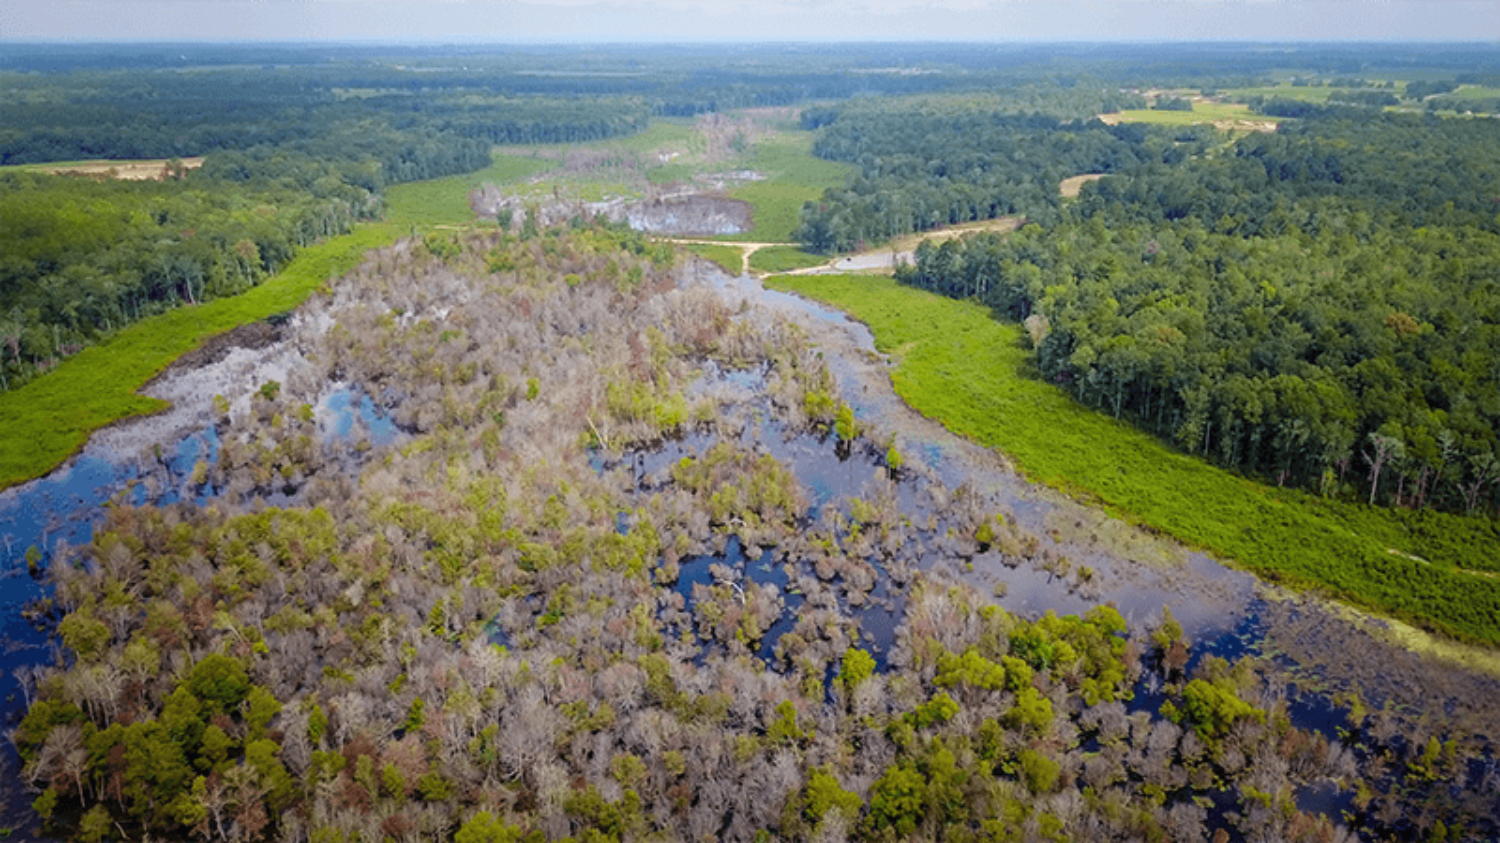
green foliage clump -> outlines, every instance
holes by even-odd
[[[819,822],[832,810],[839,810],[849,819],[857,818],[864,804],[858,795],[843,788],[836,777],[826,768],[820,768],[812,771],[808,778],[806,789],[806,810],[808,819],[815,823]]]
[[[862,683],[874,674],[876,666],[874,658],[862,649],[851,647],[846,650],[841,662],[839,678],[847,693],[852,693]]]
[[[521,830],[502,821],[488,811],[479,811],[461,826],[454,837],[455,843],[519,843],[524,839]]]
[[[1181,705],[1170,708],[1164,706],[1163,711],[1170,717],[1174,717],[1193,727],[1200,737],[1212,745],[1227,734],[1236,721],[1243,719],[1263,721],[1266,714],[1240,699],[1232,684],[1225,679],[1211,680],[1196,678],[1183,689]]]

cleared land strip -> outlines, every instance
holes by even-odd
[[[201,167],[204,160],[201,156],[176,159],[163,159],[133,160],[93,160],[32,165],[17,165],[16,169],[82,177],[136,181],[152,180],[163,181],[174,176],[174,167],[178,174]]]

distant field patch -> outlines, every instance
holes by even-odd
[[[145,160],[93,160],[21,165],[3,168],[94,178],[140,181],[150,180],[164,181],[173,175],[173,159],[149,159]],[[175,159],[181,173],[202,167],[204,158],[200,157]]]
[[[851,165],[827,161],[814,157],[811,152],[812,133],[798,131],[772,135],[759,141],[744,163],[747,167],[765,175],[767,179],[746,184],[730,191],[731,197],[749,202],[754,208],[754,228],[748,233],[723,238],[727,240],[793,242],[792,233],[800,223],[800,212],[804,203],[820,199],[826,189],[846,184],[857,170]]]
[[[1064,179],[1060,184],[1060,193],[1063,198],[1076,198],[1085,184],[1104,178],[1106,174],[1082,174]]]
[[[1287,83],[1273,86],[1226,89],[1222,93],[1226,98],[1236,101],[1242,101],[1253,97],[1290,99],[1307,102],[1323,103],[1327,101],[1332,93],[1341,89],[1327,87],[1295,86]]]
[[[387,189],[385,197],[385,218],[387,223],[401,229],[407,229],[439,225],[467,225],[475,222],[475,216],[469,205],[469,192],[486,184],[511,184],[556,167],[558,162],[550,159],[497,152],[492,153],[492,166],[472,173],[431,180],[397,185]]]
[[[643,153],[654,153],[666,147],[690,144],[694,137],[694,132],[690,121],[679,119],[659,118],[652,121],[647,129],[636,134],[603,142],[599,146]]]
[[[1500,88],[1465,84],[1443,96],[1461,100],[1480,100],[1500,98]]]
[[[496,154],[496,164],[527,169],[499,179],[488,170],[472,175],[392,189],[387,219],[397,224],[462,224],[472,220],[467,208],[467,191],[482,184],[515,184],[502,192],[544,204],[645,198],[667,192],[727,190],[729,197],[749,203],[753,209],[753,228],[741,234],[714,237],[725,241],[791,243],[804,203],[821,198],[825,189],[846,184],[856,171],[853,166],[818,159],[811,154],[812,133],[791,128],[792,114],[784,109],[753,109],[731,113],[718,120],[658,119],[637,135],[586,144],[554,144],[504,148],[509,155]]]
[[[1250,113],[1248,106],[1240,103],[1226,103],[1194,101],[1192,111],[1150,110],[1143,109],[1129,110],[1100,115],[1101,120],[1110,125],[1125,123],[1141,123],[1171,126],[1180,126],[1209,124],[1226,131],[1251,131],[1274,132],[1283,118]]]

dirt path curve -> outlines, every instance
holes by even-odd
[[[742,249],[741,273],[750,274],[750,258],[752,254],[761,249],[770,247],[796,245],[787,243],[725,241],[676,237],[669,236],[661,238],[673,243],[685,245],[703,245],[724,246]]]
[[[904,263],[915,263],[914,251],[921,242],[952,239],[983,231],[1007,232],[1016,230],[1025,221],[1020,217],[1008,216],[994,219],[945,227],[898,238],[885,246],[832,258],[823,264],[772,274],[803,275],[834,274],[866,271],[887,272]],[[727,241],[666,236],[661,239],[684,245],[711,245],[737,248],[742,251],[741,274],[752,275],[750,256],[762,248],[798,245],[793,243]]]

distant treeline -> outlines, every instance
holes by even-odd
[[[355,220],[380,216],[382,192],[387,185],[469,172],[486,167],[494,144],[588,141],[638,132],[648,124],[652,108],[640,98],[522,97],[470,91],[353,90],[328,85],[336,79],[311,68],[202,70],[156,73],[94,70],[55,74],[3,74],[8,95],[0,105],[0,165],[95,159],[169,159],[206,155],[201,170],[178,169],[167,183],[110,182],[13,171],[0,174],[0,388],[12,388],[104,334],[163,309],[242,291],[277,271],[303,245],[348,230]]]
[[[394,136],[477,138],[493,143],[542,143],[593,140],[641,131],[651,110],[638,100],[524,97],[508,97],[485,93],[410,94],[370,92],[355,94],[327,86],[314,75],[273,72],[216,71],[186,74],[81,73],[58,76],[5,76],[15,95],[0,105],[0,165],[96,158],[163,158],[304,142],[319,143],[323,157],[339,155],[333,141],[400,147]]]
[[[1100,112],[1144,106],[1143,98],[1099,86],[1066,88],[1036,86],[981,100],[950,98],[916,101],[851,102],[846,108],[804,111],[804,126],[822,127],[813,149],[818,156],[858,165],[860,173],[846,188],[832,189],[802,210],[802,225],[794,235],[812,252],[829,252],[939,226],[1020,214],[1032,219],[1056,220],[1059,210],[1058,182],[1077,173],[1108,173],[1153,161],[1181,161],[1212,133],[1190,129],[1147,129],[1136,126],[1111,127],[1091,118]]]
[[[475,170],[489,163],[488,143],[425,132],[367,131],[333,127],[322,139],[214,153],[199,170],[176,169],[177,178],[166,182],[99,180],[22,171],[0,173],[0,387],[11,388],[106,333],[161,310],[246,290],[275,272],[305,244],[348,231],[355,220],[379,215],[381,190],[390,183]]]
[[[1224,154],[1197,157],[1174,166],[1150,162],[1089,186],[1057,224],[921,249],[903,281],[951,295],[979,297],[1030,326],[1041,373],[1079,398],[1228,466],[1272,480],[1386,503],[1470,511],[1495,504],[1499,476],[1500,382],[1494,362],[1500,359],[1500,222],[1500,127],[1489,122],[1363,112],[1354,120],[1341,108],[1317,108],[1273,134],[1244,137]]]

